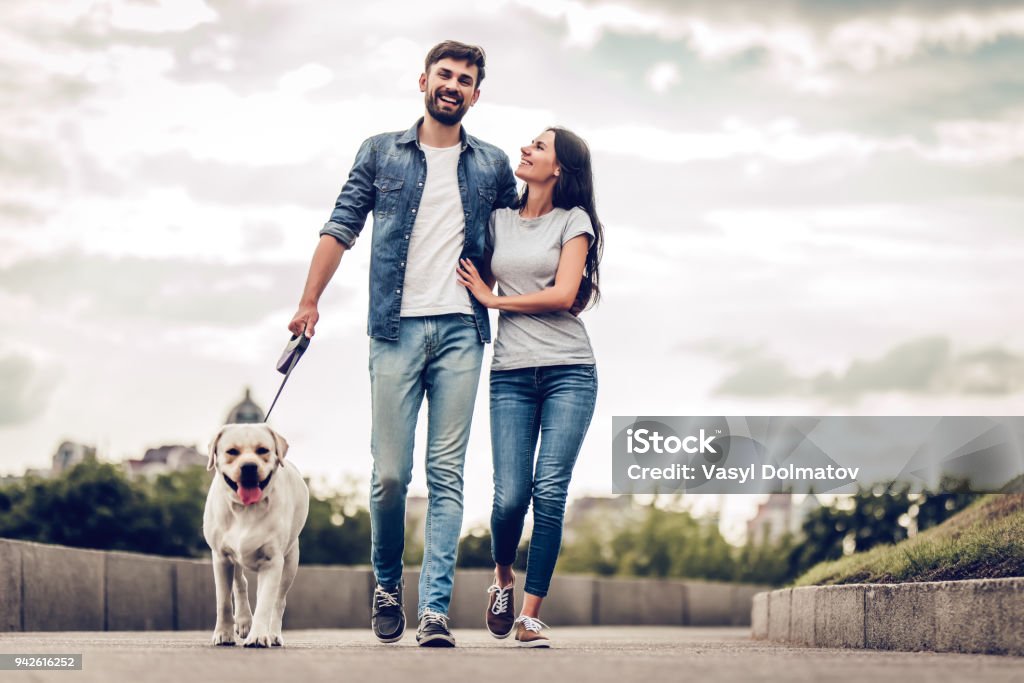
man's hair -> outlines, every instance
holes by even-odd
[[[485,76],[485,53],[481,47],[450,40],[446,40],[436,45],[428,52],[425,62],[425,73],[429,74],[431,66],[443,59],[448,58],[466,62],[477,67],[478,71],[475,87],[479,87]]]

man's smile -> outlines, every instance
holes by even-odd
[[[462,99],[456,96],[444,94],[439,94],[435,97],[438,101],[455,106],[461,105]]]

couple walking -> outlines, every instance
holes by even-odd
[[[500,639],[514,633],[519,646],[544,647],[550,644],[539,616],[559,552],[568,482],[593,413],[597,387],[595,363],[586,329],[576,314],[598,299],[598,266],[603,232],[595,212],[590,156],[586,143],[562,127],[545,130],[521,150],[521,160],[514,174],[506,153],[466,133],[460,122],[479,97],[485,71],[483,49],[447,40],[429,50],[418,86],[425,95],[425,115],[406,131],[373,136],[363,143],[314,254],[298,310],[288,327],[292,333],[312,336],[319,316],[317,303],[346,250],[352,248],[371,209],[375,217],[371,248],[369,317],[373,471],[371,481],[372,564],[377,583],[372,600],[371,624],[378,640],[395,643],[404,633],[402,565],[407,487],[412,477],[415,424],[424,395],[429,405],[426,468],[428,505],[419,592],[417,640],[421,646],[455,646],[447,619],[463,512],[463,469],[484,348],[490,337],[488,308],[500,311],[490,376],[490,410],[494,476],[494,501],[491,522],[495,583],[480,598],[489,632]],[[535,515],[521,613],[515,613],[513,563],[531,501]],[[517,195],[515,176],[526,184]]]

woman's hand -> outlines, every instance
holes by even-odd
[[[484,306],[488,308],[493,308],[497,298],[482,278],[471,260],[467,259],[460,259],[460,264],[456,271],[457,273],[457,282],[467,288],[474,297]]]

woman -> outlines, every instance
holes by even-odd
[[[602,245],[602,228],[595,211],[590,152],[585,142],[567,129],[550,128],[521,150],[521,161],[515,175],[526,183],[517,209],[501,209],[492,214],[489,227],[490,273],[480,274],[469,260],[461,260],[457,278],[483,306],[500,310],[490,377],[490,410],[495,492],[491,523],[495,581],[488,591],[487,627],[493,636],[504,639],[514,631],[518,646],[549,647],[539,616],[559,552],[568,485],[577,456],[593,414],[597,385],[595,361],[586,329],[575,314],[598,300],[598,267]],[[531,500],[534,513],[522,613],[515,617],[512,567]],[[496,278],[499,294],[491,292]]]

